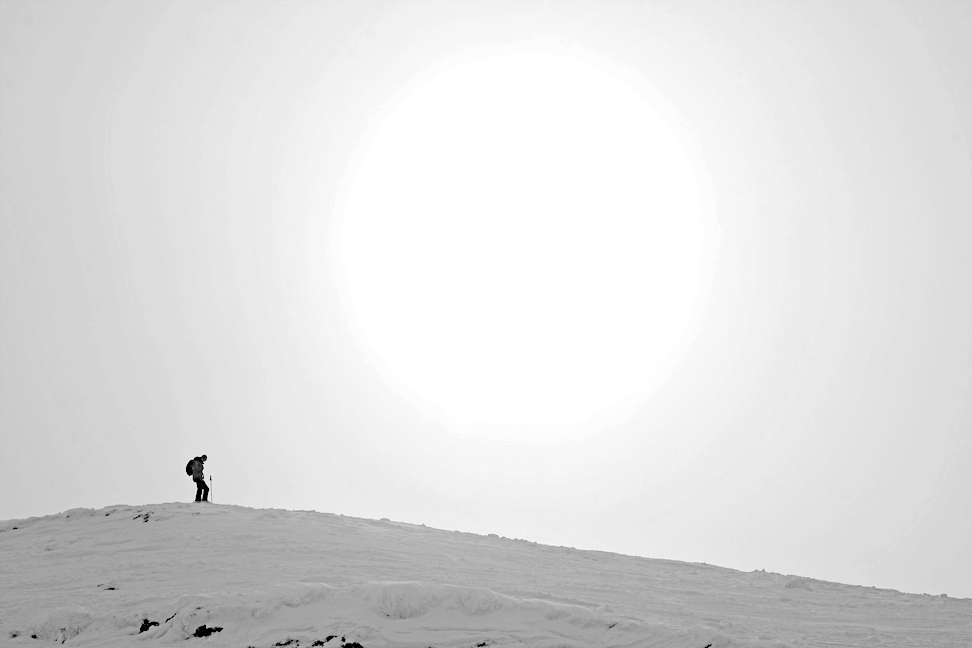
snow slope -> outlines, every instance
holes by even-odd
[[[252,509],[225,505],[171,503],[72,510],[53,516],[0,522],[0,644],[20,646],[56,641],[67,646],[149,646],[192,641],[196,645],[266,648],[272,646],[380,647],[653,646],[665,647],[784,646],[972,647],[972,601],[845,585],[763,572],[745,573],[717,567],[539,545],[531,542],[312,512]]]

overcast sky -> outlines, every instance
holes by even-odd
[[[556,544],[972,598],[972,7],[967,2],[425,3],[0,2],[0,519],[44,515],[73,507],[186,500],[194,494],[185,461],[205,452],[216,502],[384,518]],[[590,100],[602,134],[623,96],[647,102],[656,130],[612,134],[648,171],[618,180],[623,163],[603,187],[641,186],[654,173],[690,168],[697,225],[671,267],[631,266],[646,280],[612,294],[623,272],[596,275],[582,305],[597,303],[599,341],[620,332],[600,379],[567,369],[543,375],[536,358],[551,358],[560,346],[513,327],[508,339],[469,329],[483,318],[439,321],[472,292],[443,295],[435,311],[408,300],[411,319],[385,318],[367,307],[339,253],[362,196],[384,185],[369,154],[382,150],[382,126],[438,108],[404,109],[434,79],[471,79],[481,52],[534,52],[524,63],[488,68],[501,89],[518,69],[523,107],[584,92],[569,69],[547,84],[545,51],[577,58],[610,101]],[[494,433],[472,433],[463,416],[480,421],[486,384],[471,385],[489,353],[476,355],[486,345],[546,343],[544,356],[489,367],[498,395]],[[526,292],[504,302],[505,319],[533,307],[520,320],[556,335],[562,325],[576,358],[591,348],[575,318],[529,304]],[[379,254],[367,266],[380,278],[411,277],[413,259],[455,244],[445,237],[439,246],[405,239],[394,262]],[[597,229],[616,212],[587,195],[574,215],[610,251],[616,238]],[[450,208],[456,224],[481,222],[505,212],[457,191]],[[685,280],[664,310],[631,311],[641,288]],[[623,407],[579,426],[552,415],[559,396],[582,418],[627,388]],[[530,383],[556,384],[539,410],[514,400]],[[513,434],[521,417],[553,416],[542,438]],[[402,162],[402,173],[420,174],[434,159],[426,150]],[[534,151],[515,146],[491,166],[513,168]],[[424,211],[404,209],[393,221],[404,237]],[[587,175],[619,162],[612,148],[600,164],[564,167]],[[466,120],[471,138],[491,126],[485,112]],[[535,222],[534,211],[515,212],[543,234],[557,210]],[[671,146],[639,158],[638,136]],[[697,254],[699,273],[691,282],[677,263]],[[590,132],[581,117],[562,126],[571,138]],[[555,275],[589,272],[557,256]],[[664,349],[665,371],[637,373]],[[495,279],[515,287],[529,264]],[[394,196],[368,213],[395,211]],[[492,247],[475,257],[493,270]],[[502,229],[491,243],[508,246],[512,238]],[[449,337],[449,351],[436,348],[439,332]]]

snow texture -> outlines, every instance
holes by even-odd
[[[558,647],[728,647],[873,646],[972,647],[972,601],[853,586],[758,571],[747,573],[711,566],[538,545],[527,541],[438,530],[384,520],[376,521],[312,512],[251,509],[227,505],[173,503],[72,510],[53,516],[0,522],[0,645],[139,646],[179,644],[265,648],[278,646],[346,648],[409,647],[415,648]]]

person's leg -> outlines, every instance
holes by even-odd
[[[203,488],[205,488],[205,482],[201,480],[195,479],[194,478],[197,488],[195,497],[195,501],[200,502],[203,491]]]
[[[204,479],[199,481],[202,491],[202,501],[208,501],[209,488]]]

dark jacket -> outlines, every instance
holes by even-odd
[[[192,476],[194,480],[205,480],[204,473],[203,475],[204,462],[198,457],[194,459],[192,466],[193,474]]]

